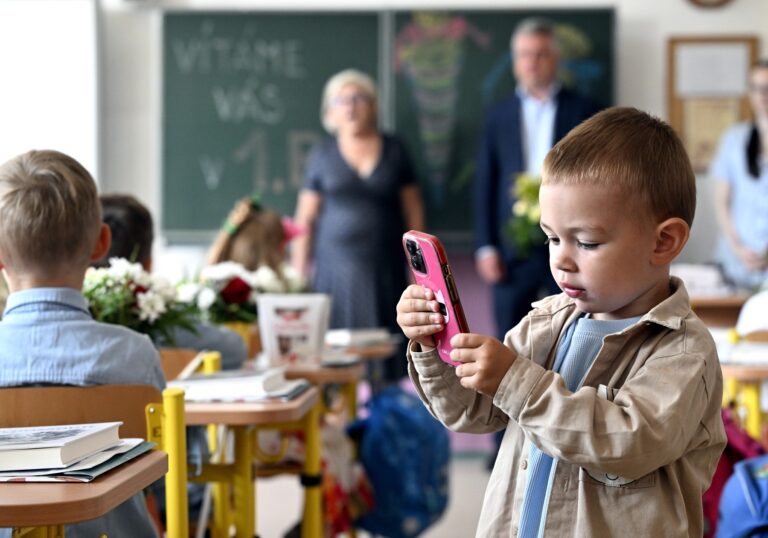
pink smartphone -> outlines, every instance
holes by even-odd
[[[450,340],[455,334],[469,332],[468,327],[460,301],[457,288],[448,262],[445,250],[438,238],[432,235],[412,230],[407,232],[403,236],[403,244],[410,268],[417,283],[433,291],[440,306],[441,312],[444,318],[445,328],[434,335],[436,347],[440,358],[445,362],[455,366],[461,363],[450,360]]]

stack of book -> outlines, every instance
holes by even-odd
[[[98,476],[152,449],[155,445],[142,439],[120,439],[117,431],[122,422],[101,423],[13,428],[0,428],[0,482],[90,482]]]

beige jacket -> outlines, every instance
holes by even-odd
[[[477,532],[478,537],[515,537],[525,485],[529,441],[556,458],[555,476],[546,517],[544,537],[701,537],[703,533],[702,493],[707,489],[726,440],[720,413],[722,378],[714,342],[702,322],[692,313],[682,281],[671,278],[673,294],[624,331],[606,336],[581,389],[569,393],[558,373],[550,371],[564,328],[580,314],[572,300],[561,294],[537,302],[527,317],[506,335],[505,344],[520,354],[504,377],[493,399],[461,387],[452,367],[440,361],[435,352],[409,352],[409,373],[420,395],[432,414],[452,430],[468,432],[491,432],[507,429],[486,491]]]

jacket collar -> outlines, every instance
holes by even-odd
[[[678,330],[681,326],[684,319],[691,311],[688,294],[682,281],[673,275],[670,279],[670,296],[647,312],[634,326],[642,323],[651,322],[673,330]],[[550,317],[564,310],[570,310],[569,318],[580,314],[573,300],[563,293],[546,298],[531,304],[534,308],[531,316],[545,316]]]

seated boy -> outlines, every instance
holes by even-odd
[[[562,537],[702,536],[702,499],[726,442],[720,412],[722,380],[715,346],[706,328],[693,313],[682,281],[669,277],[669,265],[687,242],[696,204],[695,179],[683,146],[668,124],[632,108],[614,108],[599,113],[572,130],[546,157],[540,194],[541,226],[548,239],[552,275],[564,293],[534,303],[532,311],[500,341],[477,333],[453,336],[451,358],[462,363],[455,369],[438,358],[431,335],[444,327],[433,292],[417,285],[407,287],[398,305],[398,322],[409,339],[409,372],[429,411],[451,429],[473,432],[506,431],[485,496],[476,536]]]
[[[96,266],[107,266],[109,258],[116,257],[125,258],[139,263],[148,271],[152,270],[153,221],[149,210],[133,196],[120,194],[100,195],[103,222],[111,228],[112,240],[108,254],[94,264]],[[247,357],[247,350],[241,337],[236,333],[228,329],[200,321],[195,324],[195,332],[179,328],[173,331],[173,342],[159,342],[161,346],[168,345],[199,350],[212,350],[221,352],[223,369],[239,369]]]
[[[0,165],[0,266],[4,271],[10,292],[0,327],[0,386],[55,385],[148,384],[163,390],[165,384],[157,352],[149,338],[121,326],[100,323],[93,320],[81,291],[84,274],[90,262],[102,258],[111,244],[109,228],[101,222],[101,213],[95,184],[89,173],[71,157],[55,151],[31,151]],[[112,538],[156,536],[156,531],[149,517],[142,494],[138,494],[101,518],[66,527],[67,537],[95,537],[104,533]]]

